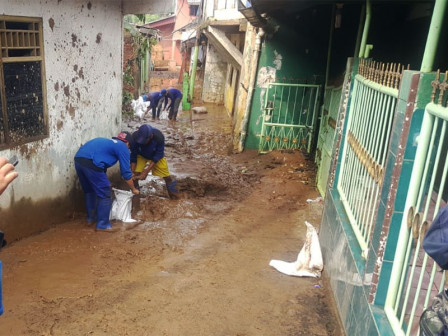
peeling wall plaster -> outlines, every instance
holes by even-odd
[[[263,67],[262,66],[258,72],[257,81],[257,87],[261,88],[259,97],[261,110],[259,117],[256,122],[257,126],[260,123],[263,115],[262,111],[264,107],[265,94],[269,84],[275,82],[276,78],[276,72],[281,70],[283,57],[274,49],[274,56],[273,63],[274,67],[269,66]]]

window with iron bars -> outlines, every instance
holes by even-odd
[[[4,16],[0,16],[0,126],[0,148],[4,148],[19,144],[38,140],[48,136],[48,122],[46,100],[44,58],[42,26],[42,18],[36,18]]]

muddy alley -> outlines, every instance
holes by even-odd
[[[135,225],[112,222],[122,230],[114,233],[95,232],[93,226],[87,226],[83,213],[75,214],[72,220],[40,234],[11,244],[2,250],[4,314],[0,319],[0,335],[120,335],[221,336],[326,335],[339,336],[343,334],[325,272],[321,279],[289,277],[268,266],[271,259],[294,261],[305,240],[306,231],[305,220],[319,228],[323,203],[306,201],[320,196],[315,188],[315,165],[298,152],[274,152],[261,156],[255,151],[233,152],[231,144],[231,118],[219,107],[207,104],[208,114],[193,114],[181,112],[176,124],[167,120],[145,121],[164,132],[166,140],[166,157],[172,174],[178,182],[181,197],[177,200],[168,199],[163,180],[149,176],[142,184],[142,195],[134,200],[133,218],[140,221]],[[123,121],[124,128],[133,132],[140,124],[138,120]]]

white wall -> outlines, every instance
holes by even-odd
[[[212,17],[218,20],[225,20],[240,19],[245,17],[238,11],[238,7],[237,0],[218,0],[216,3],[215,0],[204,0],[205,4],[203,18],[206,19]]]
[[[207,52],[205,68],[204,73],[205,73],[202,91],[202,98],[204,102],[215,103],[224,103],[224,99],[225,85],[227,70],[227,65],[226,61],[222,58],[216,49],[209,43],[207,48]]]
[[[154,13],[160,14],[177,13],[176,6],[177,5],[176,0],[167,0],[163,1],[157,0],[122,0],[123,4],[123,14],[139,14]]]

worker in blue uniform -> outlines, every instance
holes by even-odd
[[[140,126],[138,130],[132,134],[133,138],[133,144],[131,147],[131,169],[134,174],[135,186],[139,189],[138,180],[145,180],[151,170],[153,176],[163,177],[165,181],[169,197],[173,199],[178,198],[177,181],[173,181],[170,174],[164,152],[165,142],[164,136],[161,131],[149,125],[145,124]]]
[[[161,99],[162,97],[159,91],[153,91],[142,95],[142,98],[144,102],[150,102],[150,104],[147,111],[146,110],[145,115],[146,117],[146,113],[150,110],[152,110],[152,120],[159,119],[160,119],[161,103]]]
[[[169,110],[169,112],[168,116],[169,120],[176,120],[177,118],[178,110],[183,96],[182,92],[174,88],[171,88],[167,90],[166,89],[162,89],[160,93],[162,99],[163,97],[164,99],[164,105],[163,109],[166,110],[170,109]],[[169,104],[168,105],[168,100],[170,100]]]
[[[112,226],[109,219],[112,206],[111,191],[111,184],[106,173],[108,168],[112,167],[119,161],[121,175],[136,196],[140,192],[134,186],[130,164],[130,143],[132,139],[131,133],[123,132],[111,139],[107,138],[95,138],[82,145],[75,155],[75,168],[82,188],[84,193],[87,213],[87,219],[88,223],[92,223],[96,220],[96,231],[109,232],[117,231]]]

